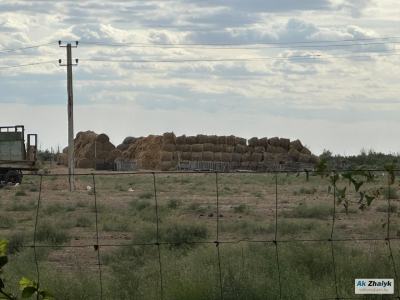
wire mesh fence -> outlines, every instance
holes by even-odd
[[[41,257],[46,249],[63,249],[56,255],[46,257],[54,264],[66,269],[73,277],[76,271],[75,265],[95,275],[97,284],[87,290],[96,299],[110,299],[110,287],[132,291],[142,289],[136,285],[152,278],[144,292],[148,299],[179,299],[191,281],[192,299],[201,298],[201,290],[195,290],[200,285],[207,285],[212,299],[258,299],[268,289],[268,298],[283,299],[299,299],[296,289],[305,289],[297,274],[305,274],[313,280],[323,275],[325,285],[316,291],[302,290],[305,299],[400,299],[398,283],[399,240],[400,230],[397,226],[397,212],[393,203],[397,198],[395,185],[390,183],[390,173],[385,170],[374,170],[374,180],[363,184],[364,191],[381,191],[381,196],[361,213],[359,192],[349,188],[348,180],[337,179],[337,187],[328,189],[327,175],[334,176],[337,172],[313,173],[284,172],[250,173],[198,172],[160,172],[98,173],[76,175],[79,191],[68,193],[58,179],[67,181],[68,174],[30,175],[28,179],[38,180],[36,208],[31,223],[34,228],[32,241],[19,247],[32,249],[32,255],[24,258],[34,261],[38,286],[51,285],[49,277],[42,278],[47,271]],[[372,260],[383,267],[361,269],[356,278],[395,278],[395,294],[376,297],[354,295],[354,280],[343,279],[359,264],[372,264]],[[73,227],[86,229],[71,240],[63,240],[61,235],[46,233],[54,223],[62,220],[68,223],[70,213],[75,213],[77,217]],[[110,268],[126,275],[125,286],[113,281],[113,276],[109,276]],[[176,199],[177,193],[187,201],[184,213],[179,212],[180,201]],[[339,192],[347,188],[347,214],[343,207],[343,196]],[[378,256],[366,261],[359,257],[363,252]],[[265,290],[255,291],[244,285],[264,286]],[[123,213],[135,207],[135,217]],[[345,251],[350,251],[354,259],[344,258]],[[196,256],[189,256],[187,250],[191,246]],[[141,274],[143,265],[148,275]],[[129,264],[120,257],[129,257]],[[170,216],[170,209],[177,212]],[[120,258],[112,258],[111,252]],[[194,248],[201,244],[205,248]],[[198,223],[204,227],[194,227]],[[197,264],[191,261],[195,257]]]

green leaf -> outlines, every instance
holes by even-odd
[[[324,172],[322,171],[326,170],[327,166],[326,164],[327,160],[326,157],[324,160],[323,158],[317,166],[316,164],[315,171],[320,172]]]
[[[338,190],[340,198],[345,198],[346,188],[345,186],[342,190]]]
[[[5,287],[2,279],[0,277],[0,290],[4,288]]]
[[[36,285],[37,286],[35,281],[32,281],[24,277],[20,280],[19,284],[20,282],[20,290],[22,290],[27,287],[35,287],[36,289]]]
[[[365,182],[362,181],[358,182],[354,181],[353,183],[355,188],[355,190],[357,193],[359,189],[363,184]]]
[[[329,195],[331,190],[331,186],[328,186],[328,190],[327,195]]]
[[[52,299],[55,297],[48,291],[41,291],[39,294],[45,299]]]
[[[349,180],[349,186],[352,180],[353,181],[352,175],[354,174],[352,172],[348,172],[348,173],[341,174],[342,177]]]
[[[306,170],[304,170],[306,174],[306,181],[310,180],[309,179],[309,174],[308,170],[304,169]]]
[[[363,200],[366,192],[362,193],[364,192],[359,192],[360,196],[360,199],[358,203],[359,205]]]
[[[26,287],[22,290],[22,298],[30,298],[37,290],[38,289],[32,286],[28,286]]]
[[[8,257],[4,255],[2,256],[0,256],[0,270],[8,261]]]
[[[1,241],[0,242],[0,255],[5,255],[6,253],[7,248],[9,241],[5,239]]]
[[[330,176],[330,181],[333,186],[335,186],[337,181],[339,180],[339,175],[337,174],[333,175],[335,176]]]
[[[367,207],[368,205],[369,207],[372,202],[376,197],[372,197],[367,195],[365,195],[365,197],[367,200]]]
[[[345,202],[344,205],[345,210],[347,215],[348,215],[348,204],[349,203]]]

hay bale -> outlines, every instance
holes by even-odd
[[[257,170],[258,166],[258,162],[252,161],[250,162],[249,163],[249,169],[252,170]]]
[[[107,160],[108,159],[113,162],[114,160],[119,158],[123,158],[123,152],[117,149],[112,151],[108,154],[108,156]]]
[[[261,153],[265,152],[265,148],[262,146],[257,146],[256,148],[255,146],[255,151],[253,152],[257,153]]]
[[[214,144],[210,143],[205,143],[203,146],[203,150],[205,151],[209,151],[214,152]]]
[[[123,140],[122,144],[127,145],[134,144],[137,139],[133,137],[129,137],[131,136],[127,137]]]
[[[224,148],[224,145],[222,144],[215,144],[214,147],[214,152],[222,152]]]
[[[298,161],[300,154],[300,152],[295,148],[291,146],[289,151],[288,154],[289,155],[295,160],[293,161]]]
[[[201,144],[195,144],[190,148],[192,148],[192,152],[203,152],[203,145]]]
[[[172,152],[176,150],[176,146],[173,144],[164,144],[163,149],[162,147],[162,151]]]
[[[275,156],[275,154],[267,152],[263,152],[262,155],[263,153],[263,160],[265,161],[269,161],[274,160]]]
[[[262,153],[252,153],[251,157],[251,161],[256,162],[257,162],[261,161],[263,157]]]
[[[173,159],[173,154],[172,152],[162,151],[161,154],[161,159],[162,163],[164,161],[172,161]]]
[[[263,146],[265,148],[269,147],[268,146],[268,138],[266,137],[262,137],[264,138],[258,139],[258,144],[259,146]]]
[[[192,159],[192,153],[190,152],[183,152],[181,155],[181,159],[185,161],[191,161]]]
[[[240,159],[244,162],[248,162],[251,161],[252,154],[249,152],[245,152],[247,153],[242,154],[242,159]]]
[[[228,162],[232,161],[232,153],[222,153],[222,161],[224,162]]]
[[[125,144],[121,144],[117,146],[117,149],[123,152],[124,151],[128,149],[129,147],[130,146]]]
[[[288,150],[289,150],[290,144],[290,139],[282,138],[280,140],[280,147],[282,147]]]
[[[279,152],[278,151],[277,147],[276,147],[272,145],[268,145],[267,150],[266,148],[266,152],[275,154]]]
[[[226,144],[231,146],[235,146],[236,144],[236,137],[232,135],[228,136],[226,138]]]
[[[239,162],[241,162],[242,154],[238,153],[233,153],[232,156],[232,161]]]
[[[300,152],[301,154],[305,154],[310,156],[312,154],[310,150],[305,147],[303,147],[303,148]]]
[[[222,161],[222,152],[217,152],[213,154],[214,161]]]
[[[211,136],[207,136],[207,143],[214,144],[214,145],[218,143],[218,136],[214,135],[209,135]]]
[[[294,158],[290,155],[289,154],[285,154],[285,158],[286,162],[294,162]]]
[[[191,152],[191,145],[176,145],[175,147],[177,151],[187,152]]]
[[[197,140],[196,136],[187,136],[186,139],[186,144],[191,145],[196,144],[196,140]]]
[[[280,139],[278,137],[274,137],[270,139],[269,138],[268,144],[269,142],[269,145],[276,147],[280,146]]]
[[[192,160],[195,161],[202,161],[203,159],[203,153],[201,152],[192,152]]]
[[[278,151],[276,153],[286,154],[288,152],[287,149],[280,146],[278,147],[276,147],[276,151]]]
[[[182,161],[182,152],[178,151],[174,151],[173,154],[173,159],[176,163],[177,162],[179,161],[179,157]]]
[[[280,163],[281,164],[285,163],[286,161],[286,155],[288,154],[279,153],[277,154],[275,154],[275,159],[274,159],[275,161]]]
[[[223,145],[223,152],[228,153],[233,153],[234,151],[234,147],[229,145]]]
[[[247,144],[246,142],[248,141],[244,138],[236,137],[236,146],[239,145],[246,146]]]
[[[62,151],[64,154],[68,154],[68,147],[65,147]]]
[[[313,154],[311,154],[310,158],[309,162],[310,160],[310,163],[314,164],[318,164],[320,161],[319,157]]]
[[[172,132],[167,132],[163,134],[164,145],[165,144],[171,144],[175,145],[176,143],[176,137],[174,133]]]
[[[186,144],[186,137],[187,136],[184,135],[176,137],[176,144],[178,145],[182,145]]]
[[[298,160],[298,162],[303,163],[309,163],[310,161],[310,155],[304,154],[300,154]]]
[[[247,160],[246,162],[242,161],[240,165],[240,168],[246,170],[249,168],[249,163]]]
[[[220,144],[226,144],[226,140],[227,140],[226,136],[218,136],[218,140],[217,143]]]
[[[204,153],[203,151],[203,161],[213,161],[214,159],[214,157],[213,152],[209,151],[205,151]]]
[[[254,138],[249,139],[248,144],[249,146],[253,147],[257,147],[259,144],[259,139],[256,137],[252,137]]]
[[[94,168],[94,160],[87,159],[83,158],[85,159],[81,159],[77,161],[77,167],[80,168]]]
[[[102,133],[103,134],[98,135],[96,140],[98,141],[96,142],[99,142],[103,144],[109,142],[109,138],[106,134]]]
[[[255,152],[255,148],[250,146],[246,146],[246,152],[249,152],[254,153]]]
[[[246,148],[247,146],[239,144],[237,145],[236,146],[234,152],[237,153],[238,153],[242,154],[246,152]]]
[[[207,143],[207,137],[206,135],[198,134],[196,138],[196,143],[199,144],[203,144]]]
[[[302,142],[301,144],[300,140],[297,139],[297,140],[291,142],[290,145],[291,146],[293,146],[296,150],[300,152],[301,150],[302,152],[303,147]]]
[[[173,167],[174,165],[172,161],[162,161],[161,164],[161,171],[170,171]]]

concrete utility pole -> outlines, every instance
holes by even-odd
[[[66,47],[67,53],[67,65],[61,65],[61,59],[59,60],[60,66],[67,66],[67,81],[68,103],[68,161],[69,183],[69,190],[70,192],[74,191],[74,185],[75,179],[74,175],[75,171],[75,163],[74,140],[74,136],[73,113],[73,89],[72,70],[72,66],[77,65],[78,61],[76,58],[76,64],[72,64],[72,53],[71,48],[77,48],[78,43],[77,41],[75,46],[73,46],[69,43],[65,46],[61,46],[61,41],[59,41],[59,47]]]

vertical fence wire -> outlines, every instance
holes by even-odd
[[[218,172],[215,172],[216,178],[216,198],[217,212],[216,231],[216,239],[215,243],[217,248],[217,252],[218,268],[219,272],[220,290],[220,299],[222,300],[223,298],[223,287],[222,280],[221,261],[220,257],[219,240],[219,189],[218,176]]]
[[[160,296],[161,300],[163,300],[164,295],[163,286],[163,281],[162,266],[160,250],[159,235],[159,226],[158,207],[157,194],[156,181],[156,177],[154,172],[152,172],[153,178],[154,195],[155,203],[156,223],[156,241],[155,245],[157,246],[158,258],[159,263],[160,283]]]
[[[278,277],[279,293],[279,299],[282,299],[282,290],[281,281],[280,266],[279,261],[278,244],[277,240],[278,232],[278,184],[277,173],[276,171],[274,172],[275,178],[275,236],[274,240],[276,256],[277,266]]]
[[[102,276],[101,264],[100,253],[99,240],[98,221],[98,217],[97,200],[96,185],[95,181],[95,177],[94,173],[92,173],[93,185],[93,189],[95,205],[95,219],[96,225],[95,223],[96,233],[96,245],[94,245],[95,252],[96,250],[97,252],[98,263],[99,273],[100,295],[100,299],[104,298],[103,297],[103,293]]]
[[[32,247],[34,252],[35,262],[37,274],[37,289],[39,289],[40,285],[40,277],[39,268],[36,250],[36,240],[37,228],[39,213],[40,202],[41,198],[42,188],[42,180],[43,178],[41,174],[40,175],[40,184],[38,197],[37,206],[35,223],[34,232],[33,243]],[[36,298],[39,300],[39,293],[37,293]]]
[[[331,232],[329,240],[331,245],[331,250],[333,266],[333,271],[335,288],[336,298],[334,299],[339,299],[338,288],[337,280],[336,267],[334,249],[333,237],[334,231],[335,218],[336,208],[336,171],[333,171],[333,206],[332,221]]]

